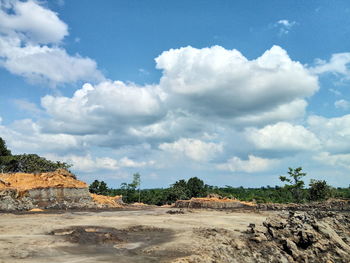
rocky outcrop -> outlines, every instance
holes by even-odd
[[[30,199],[25,197],[21,198],[18,198],[18,193],[16,189],[12,188],[0,188],[0,211],[8,211],[25,210],[29,210],[35,207],[34,206],[34,205]]]
[[[29,210],[36,207],[45,209],[50,208],[59,209],[82,208],[91,208],[96,206],[88,190],[87,184],[76,179],[74,175],[63,169],[60,169],[54,172],[34,174],[19,173],[9,174],[0,174],[0,210],[3,211]]]
[[[50,187],[48,188],[39,188],[28,190],[26,191],[25,196],[32,202],[35,207],[46,208],[62,209],[83,208],[91,208],[95,207],[95,203],[93,201],[87,188],[77,188],[55,187]]]
[[[226,198],[223,199],[215,197],[209,197],[205,198],[193,198],[189,200],[179,200],[175,202],[175,207],[180,208],[191,208],[212,209],[226,209],[247,208],[254,208],[256,205],[253,203],[240,201],[236,199],[230,199]]]
[[[290,212],[268,218],[261,227],[254,224],[249,224],[248,230],[239,237],[232,231],[226,229],[214,228],[203,228],[195,229],[193,234],[198,236],[202,241],[205,237],[205,242],[198,243],[197,254],[174,261],[178,263],[181,262],[201,263],[210,262],[231,262],[235,263],[246,262],[257,263],[274,262],[323,263],[348,263],[350,258],[350,215],[344,213],[324,212],[320,211],[306,212],[294,212]]]
[[[308,211],[316,209],[316,210],[321,211],[350,211],[350,199],[345,200],[339,199],[331,199],[326,201],[320,202],[314,202],[302,204],[293,204],[295,203],[288,204],[266,203],[258,204],[258,209],[263,210],[278,210],[299,211]]]

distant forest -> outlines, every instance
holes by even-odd
[[[205,197],[210,194],[216,194],[223,197],[234,198],[244,201],[254,201],[258,203],[264,203],[268,202],[277,203],[303,203],[313,201],[322,201],[331,198],[350,198],[350,186],[347,188],[334,188],[330,186],[324,180],[311,180],[308,188],[304,188],[305,182],[301,179],[307,174],[302,172],[302,168],[300,167],[295,169],[289,168],[288,172],[288,176],[281,176],[280,180],[287,183],[283,186],[277,186],[273,187],[269,186],[257,188],[231,187],[231,186],[220,187],[207,185],[201,179],[194,177],[187,180],[181,180],[177,181],[168,188],[144,189],[140,189],[140,174],[134,174],[134,180],[130,183],[123,183],[119,189],[109,188],[105,182],[96,180],[90,185],[89,190],[94,193],[112,196],[119,195],[123,195],[123,201],[127,203],[139,202],[140,201],[146,204],[157,205],[171,204],[177,200],[185,200],[194,197]]]

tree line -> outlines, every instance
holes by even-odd
[[[205,197],[210,194],[216,194],[223,197],[234,198],[244,201],[254,201],[258,203],[264,203],[268,202],[279,203],[303,203],[313,201],[321,201],[330,198],[350,198],[350,186],[347,188],[334,188],[328,185],[326,181],[322,180],[311,180],[308,188],[305,188],[305,182],[301,179],[307,174],[303,172],[301,167],[296,168],[289,168],[286,176],[280,176],[281,182],[285,182],[285,186],[277,186],[273,187],[269,186],[257,188],[248,188],[227,186],[223,187],[211,186],[204,183],[201,179],[194,177],[187,180],[179,180],[167,188],[145,189],[140,190],[140,174],[135,174],[132,183],[122,183],[120,188],[115,189],[109,188],[105,182],[96,180],[90,185],[90,192],[100,194],[113,196],[118,195],[123,195],[123,201],[127,203],[139,202],[140,201],[147,204],[158,205],[170,204],[178,200],[186,200],[195,197]]]
[[[49,160],[36,154],[25,154],[13,155],[6,145],[6,143],[0,136],[0,172],[5,173],[15,173],[17,172],[30,173],[51,172],[61,168],[68,170],[72,165],[68,164],[64,162],[58,162],[60,161],[54,162]]]

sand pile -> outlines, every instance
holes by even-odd
[[[96,207],[89,193],[87,184],[76,179],[74,175],[68,171],[63,169],[59,169],[53,172],[33,174],[29,173],[0,174],[0,210],[4,211],[27,210],[34,208],[42,208],[46,209],[51,208],[58,209],[89,208]]]
[[[208,197],[204,198],[192,198],[189,200],[180,200],[176,201],[175,206],[175,207],[182,208],[201,208],[222,209],[243,208],[252,208],[256,207],[256,204],[251,202],[247,202],[241,201],[237,199],[222,198],[218,197]]]
[[[0,174],[0,189],[8,188],[8,187],[17,189],[19,191],[24,191],[32,189],[45,188],[88,188],[87,184],[81,181],[75,179],[75,176],[66,170],[62,169],[59,169],[53,172],[33,174],[26,173]]]
[[[1,190],[5,189],[10,188],[10,184],[5,182],[6,181],[4,181],[0,179],[0,190]]]
[[[122,200],[122,195],[118,195],[113,197],[111,196],[107,196],[95,194],[90,194],[93,199],[93,200],[97,205],[98,207],[103,208],[119,208],[124,206],[124,204]]]

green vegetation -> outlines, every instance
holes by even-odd
[[[110,193],[106,183],[103,181],[94,180],[94,181],[91,185],[90,183],[89,189],[90,193],[92,193],[102,195],[109,195]]]
[[[104,182],[97,182],[105,186],[102,194],[113,196],[118,195],[123,195],[123,201],[127,203],[139,202],[140,201],[147,204],[159,205],[170,204],[180,199],[185,200],[194,197],[204,197],[210,194],[217,194],[223,197],[234,198],[244,201],[254,201],[258,203],[264,203],[268,202],[279,203],[298,203],[310,201],[321,201],[331,197],[336,198],[350,198],[350,186],[347,188],[333,188],[327,185],[326,181],[311,180],[308,189],[304,188],[305,184],[302,178],[307,174],[302,171],[302,167],[294,168],[288,168],[288,177],[283,176],[279,177],[282,182],[286,182],[286,185],[273,187],[269,186],[258,188],[248,188],[227,186],[223,187],[210,186],[205,184],[201,179],[194,177],[187,180],[181,180],[177,181],[168,188],[144,189],[140,189],[140,174],[134,174],[132,183],[122,183],[120,188],[116,189],[108,188]],[[90,186],[90,188],[96,189],[96,180]]]
[[[288,174],[290,178],[283,176],[279,177],[282,182],[286,182],[289,183],[284,186],[284,190],[290,193],[292,197],[292,201],[296,203],[301,203],[306,200],[304,199],[306,198],[305,191],[303,191],[303,190],[305,183],[300,179],[306,175],[307,174],[302,172],[302,167],[299,167],[294,169],[289,167],[288,170],[289,168]]]
[[[324,200],[328,198],[332,195],[332,191],[330,186],[328,185],[327,185],[326,181],[322,180],[317,180],[311,179],[309,186],[310,186],[309,191],[309,198],[311,201]]]
[[[7,147],[5,142],[0,136],[0,172],[12,173],[17,172],[32,173],[49,172],[54,171],[60,168],[67,169],[67,170],[72,166],[64,162],[54,162],[46,159],[35,154],[28,154],[12,155],[11,151]]]

